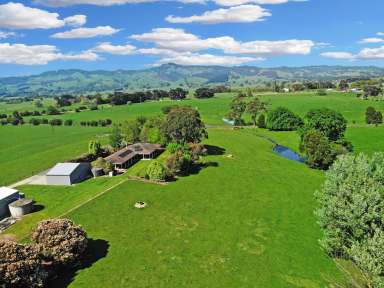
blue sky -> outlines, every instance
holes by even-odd
[[[74,68],[92,70],[141,69],[170,62],[188,65],[198,64],[205,65],[253,65],[266,67],[281,66],[331,65],[369,65],[384,66],[384,27],[382,19],[384,4],[382,0],[310,0],[306,1],[282,0],[205,0],[158,1],[138,0],[49,0],[19,1],[12,2],[2,1],[0,5],[0,76],[33,74],[51,70]]]

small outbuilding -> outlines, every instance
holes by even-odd
[[[9,210],[8,205],[13,202],[19,199],[19,191],[16,190],[11,188],[5,187],[0,187],[0,219],[4,218],[4,217],[8,216],[9,212]]]
[[[69,186],[73,184],[79,183],[91,177],[91,165],[88,163],[59,163],[47,172],[46,177],[46,181],[48,185]]]

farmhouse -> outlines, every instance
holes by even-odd
[[[46,175],[46,181],[47,185],[70,185],[78,183],[90,177],[91,173],[91,167],[89,163],[59,163],[51,169]]]
[[[13,202],[19,199],[19,192],[16,190],[11,188],[5,187],[0,187],[0,220],[9,214],[9,210],[8,205]]]
[[[140,160],[148,160],[156,158],[160,154],[162,153],[163,149],[160,144],[140,143],[135,143],[137,144],[130,145],[105,158],[105,160],[113,164],[115,169],[124,169],[128,168]]]

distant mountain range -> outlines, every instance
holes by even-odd
[[[67,94],[77,94],[101,92],[108,92],[120,90],[167,89],[176,87],[191,88],[213,85],[221,85],[242,86],[255,85],[272,81],[337,80],[351,78],[368,78],[384,76],[384,68],[371,66],[367,67],[323,66],[293,67],[263,68],[247,66],[233,67],[207,66],[184,66],[173,64],[167,64],[143,70],[92,71],[76,70],[62,70],[42,73],[42,74],[29,76],[0,78],[0,97],[11,96],[49,96]]]

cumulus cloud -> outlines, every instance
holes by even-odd
[[[35,8],[27,7],[20,3],[9,2],[9,3],[0,5],[0,28],[17,29],[47,29],[63,27],[67,24],[71,24],[78,23],[85,19],[83,15],[78,15],[67,18],[63,20],[59,18],[61,16],[57,13],[53,13],[43,10]]]
[[[85,15],[73,15],[75,16],[68,17],[64,19],[65,23],[69,26],[76,27],[84,26],[82,25],[86,24],[87,18]]]
[[[99,27],[89,28],[76,28],[68,31],[56,33],[51,36],[52,38],[63,39],[69,39],[88,38],[92,38],[100,36],[107,36],[112,35],[120,31],[119,29],[116,29],[110,26],[97,26]]]
[[[219,5],[226,6],[234,6],[246,4],[258,4],[262,5],[267,4],[281,4],[286,3],[290,0],[214,0],[215,3]]]
[[[126,44],[128,45],[114,45],[109,42],[104,42],[102,43],[101,43],[93,49],[92,50],[92,51],[101,53],[105,53],[117,55],[129,55],[133,54],[136,50],[136,47],[132,45]]]
[[[185,32],[183,29],[165,28],[157,28],[148,33],[132,35],[131,38],[139,41],[150,42],[154,43],[155,47],[154,48],[183,52],[193,52],[211,49],[220,50],[228,54],[245,54],[262,57],[283,55],[286,54],[298,54],[305,55],[310,53],[312,48],[317,44],[310,40],[295,40],[297,39],[278,41],[262,41],[240,42],[231,37],[227,36],[203,39],[193,34]]]
[[[190,23],[197,22],[205,24],[230,23],[247,23],[266,20],[264,18],[273,15],[265,9],[257,5],[242,5],[229,8],[223,8],[206,12],[201,15],[195,15],[188,17],[178,17],[171,15],[166,18],[167,21],[173,23]]]
[[[0,63],[3,64],[35,65],[45,65],[52,61],[59,60],[82,60],[93,61],[98,59],[98,55],[90,51],[85,51],[78,54],[64,54],[59,51],[57,47],[50,45],[31,45],[31,46],[23,44],[0,43]]]

